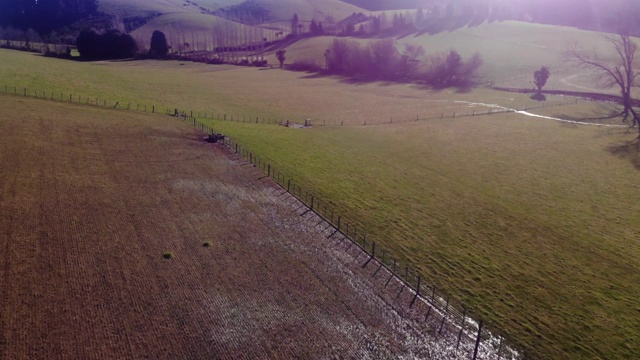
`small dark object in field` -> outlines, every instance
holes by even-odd
[[[215,134],[209,134],[207,138],[206,139],[207,142],[211,143],[215,143],[219,141],[224,141],[225,136],[222,134],[217,134],[213,133]]]
[[[531,95],[531,99],[539,101],[546,101],[546,96],[544,94],[540,93],[536,93],[536,94]]]
[[[173,257],[173,253],[169,251],[166,252],[162,254],[164,255],[162,255],[164,259],[171,259]]]
[[[210,247],[211,245],[211,243],[209,242],[205,242],[204,244],[203,242],[203,247]]]

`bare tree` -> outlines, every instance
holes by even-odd
[[[397,61],[398,53],[393,40],[389,39],[388,39],[371,42],[369,46],[371,53],[371,59],[376,72],[380,75],[387,76],[391,75],[396,68],[394,62]]]
[[[599,85],[606,88],[619,87],[622,97],[623,110],[614,116],[623,116],[623,122],[627,122],[630,117],[632,121],[631,127],[639,124],[640,119],[637,112],[633,107],[632,88],[638,85],[638,76],[640,76],[640,67],[635,58],[637,46],[628,34],[622,32],[617,35],[602,35],[615,51],[615,60],[608,60],[601,57],[596,53],[588,54],[582,52],[578,50],[577,44],[570,45],[569,54],[569,59],[584,68],[592,70],[598,75]],[[640,141],[640,133],[637,139]]]
[[[403,64],[404,72],[410,76],[414,76],[418,69],[420,58],[425,55],[425,51],[422,46],[409,44],[405,44],[401,59]]]

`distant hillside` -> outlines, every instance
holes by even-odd
[[[613,32],[618,32],[623,24],[629,32],[640,35],[640,0],[616,0],[598,1],[576,0],[341,0],[361,7],[371,11],[381,11],[413,9],[420,7],[426,11],[435,9],[441,16],[448,17],[448,21],[459,23],[472,22],[477,24],[484,20],[515,20],[533,23],[569,26],[583,29]]]
[[[238,4],[245,0],[100,0],[99,5],[99,11],[104,13],[121,17],[145,16],[151,14],[163,14],[181,12],[201,13],[202,12],[212,12],[221,8]]]
[[[363,12],[367,12],[363,9],[339,0],[247,0],[234,5],[221,8],[215,14],[222,16],[244,22],[253,23],[258,23],[274,22],[291,19],[295,13],[301,21],[309,21],[313,20],[334,23],[349,16],[354,13]],[[199,2],[206,3],[206,1],[200,1]]]
[[[217,15],[242,22],[251,23],[273,22],[291,19],[296,12],[301,21],[310,21],[314,19],[317,21],[336,22],[356,12],[366,11],[357,6],[338,0],[152,0],[101,0],[99,4],[99,11],[124,18],[138,16],[146,16],[150,14],[189,13],[213,13]]]
[[[246,25],[213,15],[205,14],[197,14],[185,12],[179,13],[167,14],[157,17],[131,33],[142,49],[148,48],[153,30],[159,30],[165,33],[168,42],[173,52],[189,52],[212,51],[217,47],[244,45],[255,45],[254,50],[262,44],[263,40],[272,41],[276,39],[276,30],[255,26]]]
[[[403,52],[406,44],[423,46],[426,54],[418,60],[425,62],[428,56],[448,51],[454,47],[465,59],[477,51],[484,59],[481,75],[487,83],[491,81],[498,82],[512,76],[525,76],[529,78],[534,71],[544,65],[551,67],[554,79],[563,76],[556,71],[566,70],[566,61],[564,55],[568,44],[577,40],[581,47],[604,50],[608,49],[606,42],[596,33],[572,28],[513,21],[486,23],[473,27],[464,27],[451,31],[445,31],[432,35],[426,33],[419,35],[414,34],[396,39],[397,50]],[[308,60],[324,65],[324,53],[335,37],[325,36],[306,39],[287,48],[287,62],[292,63],[298,60]],[[361,38],[353,37],[344,39],[361,42],[362,46],[378,38]],[[274,57],[269,61],[275,61]]]
[[[419,7],[424,7],[428,5],[434,1],[430,0],[342,0],[343,2],[351,4],[370,11],[396,10],[411,9],[416,9]]]

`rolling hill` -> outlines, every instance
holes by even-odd
[[[99,11],[108,14],[122,17],[145,16],[152,14],[164,14],[180,12],[191,13],[201,13],[203,10],[214,11],[224,7],[235,5],[244,2],[241,0],[207,0],[201,1],[179,0],[156,0],[152,1],[144,0],[101,0],[99,3]]]
[[[395,10],[408,9],[416,9],[419,7],[424,7],[428,5],[434,1],[432,0],[367,0],[342,0],[343,2],[351,4],[362,8],[371,11]]]
[[[257,26],[250,26],[226,19],[215,15],[183,12],[167,14],[158,16],[143,26],[135,30],[131,34],[142,48],[148,46],[153,30],[159,30],[166,34],[167,40],[174,51],[211,51],[214,47],[231,45],[259,43],[265,38],[270,41],[275,38],[276,30]],[[187,49],[181,49],[186,43],[190,44]]]
[[[249,0],[245,1],[239,0],[162,0],[154,1],[132,0],[101,0],[99,10],[105,13],[122,17],[141,16],[152,14],[193,13],[213,13],[226,17],[237,18],[239,14],[244,14],[258,10],[266,14],[263,22],[273,22],[291,19],[297,13],[301,21],[310,21],[314,19],[331,23],[342,19],[356,12],[366,12],[362,8],[337,0]]]
[[[480,73],[486,81],[499,82],[507,78],[525,75],[528,79],[535,69],[545,66],[551,66],[553,79],[568,68],[564,55],[571,42],[577,42],[585,49],[606,49],[606,43],[597,33],[573,28],[513,21],[486,23],[473,27],[463,27],[453,31],[441,32],[433,35],[413,33],[406,35],[395,36],[397,49],[402,52],[405,44],[421,45],[425,50],[424,62],[427,56],[455,49],[465,57],[470,56],[477,51],[485,61]],[[324,64],[324,52],[334,38],[326,36],[302,40],[287,48],[288,63],[298,60],[313,60],[319,64]],[[355,38],[344,38],[365,44],[378,38]]]

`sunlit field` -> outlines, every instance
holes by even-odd
[[[558,81],[562,78],[583,72],[567,62],[566,52],[571,43],[575,42],[586,51],[599,51],[605,58],[609,55],[607,43],[597,33],[565,27],[525,23],[512,21],[505,21],[496,23],[486,23],[473,27],[463,27],[454,31],[444,31],[434,35],[424,34],[397,35],[396,42],[398,50],[402,52],[404,44],[415,44],[424,47],[426,56],[448,51],[454,49],[460,52],[463,57],[468,57],[477,52],[484,58],[484,65],[480,72],[483,82],[498,84],[507,82],[511,85],[533,88],[533,71],[543,66],[550,66],[552,74],[550,81]],[[313,59],[319,64],[324,65],[324,52],[334,38],[326,36],[312,38],[298,42],[287,50],[290,61],[302,59]],[[364,43],[377,40],[376,38],[351,39]],[[515,84],[512,78],[520,78]]]
[[[206,120],[215,130],[229,135],[323,200],[331,203],[389,253],[414,268],[468,306],[471,312],[509,335],[533,359],[632,359],[639,353],[640,311],[636,300],[640,295],[640,224],[638,196],[638,155],[622,145],[636,136],[624,127],[583,126],[513,114],[482,116],[458,116],[490,109],[470,102],[496,104],[517,110],[541,105],[525,95],[481,89],[435,91],[411,84],[357,83],[334,77],[319,77],[273,69],[266,70],[174,62],[146,61],[85,63],[48,59],[32,54],[0,50],[0,92],[24,88],[136,104],[154,104],[160,109],[175,108],[210,114],[226,114],[302,122],[307,119],[332,125],[301,129],[251,123]],[[468,42],[468,53],[482,41],[494,43],[495,51],[484,52],[486,80],[529,73],[559,56],[561,39],[555,38],[543,45],[544,31],[532,43],[557,50],[545,51],[529,46],[530,59],[521,51],[507,59],[496,49],[520,44],[517,31],[509,44],[498,36],[516,25],[506,23],[440,34],[423,41],[426,49],[446,50],[445,44]],[[545,115],[578,119],[585,114],[607,112],[608,108],[589,102],[531,110]],[[570,103],[573,99],[549,97],[549,101]],[[168,117],[158,116],[158,121],[176,121]]]

